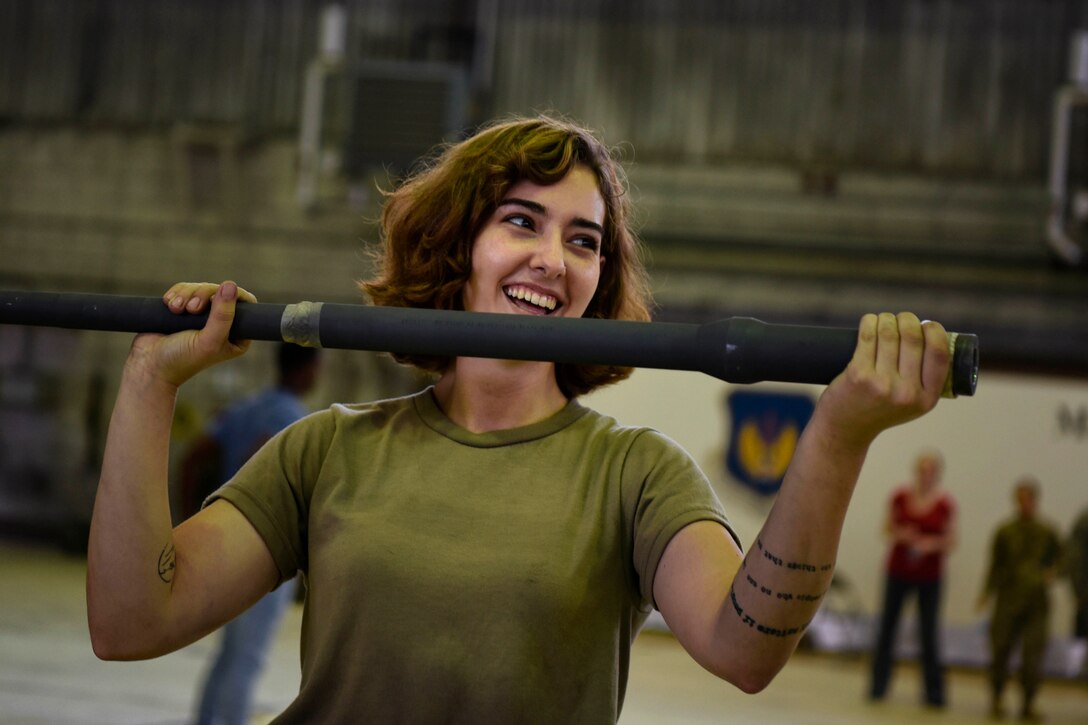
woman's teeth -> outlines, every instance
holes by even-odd
[[[516,286],[503,289],[505,293],[510,298],[527,302],[535,306],[551,311],[555,309],[557,305],[557,299],[548,295],[543,295],[523,287]]]

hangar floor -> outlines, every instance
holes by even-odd
[[[0,723],[26,725],[65,723],[72,725],[180,725],[188,721],[195,689],[215,640],[209,637],[169,656],[142,663],[107,663],[96,660],[88,642],[84,602],[84,560],[48,548],[0,541]],[[622,725],[786,722],[816,725],[876,723],[988,723],[986,684],[980,671],[951,672],[949,708],[939,712],[920,708],[917,671],[908,664],[899,668],[891,697],[879,705],[864,700],[865,662],[861,659],[800,652],[767,690],[756,696],[745,695],[700,669],[667,634],[645,632],[636,642]],[[282,628],[259,689],[254,723],[264,723],[289,701],[298,684],[297,645],[302,611],[294,606]],[[1088,684],[1053,680],[1044,686],[1039,704],[1049,724],[1088,722]]]

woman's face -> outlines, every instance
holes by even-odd
[[[600,252],[604,231],[605,205],[594,173],[585,165],[577,165],[557,183],[544,186],[525,179],[511,186],[474,241],[472,251],[472,272],[463,292],[464,308],[469,311],[572,317],[582,317],[596,291],[604,258]]]

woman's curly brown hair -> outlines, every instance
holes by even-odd
[[[630,202],[622,169],[610,150],[591,132],[571,122],[547,116],[494,123],[460,143],[447,146],[433,162],[388,194],[381,218],[382,248],[373,277],[359,284],[376,305],[439,309],[463,309],[461,293],[472,271],[472,243],[512,185],[525,179],[545,186],[559,181],[578,163],[594,171],[606,209],[601,253],[606,259],[595,294],[583,316],[592,318],[649,321],[651,297],[640,245],[630,225]],[[632,368],[582,364],[557,364],[556,378],[565,395],[572,397],[629,377]],[[452,361],[447,357],[394,354],[397,361],[441,374]]]

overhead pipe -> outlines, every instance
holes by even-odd
[[[297,201],[303,209],[311,209],[316,205],[322,168],[322,132],[324,124],[325,90],[328,77],[341,70],[344,64],[346,50],[347,16],[344,7],[339,4],[329,4],[322,10],[320,23],[319,50],[317,56],[310,61],[305,72],[299,130],[298,180],[296,192]]]
[[[1046,239],[1052,250],[1069,265],[1076,266],[1085,262],[1085,250],[1071,235],[1067,211],[1073,206],[1073,222],[1084,222],[1088,217],[1088,209],[1081,209],[1077,199],[1070,197],[1068,173],[1072,113],[1077,106],[1088,106],[1088,30],[1080,30],[1074,33],[1071,43],[1070,62],[1070,82],[1058,90],[1056,94],[1051,149],[1049,188],[1051,204],[1046,226]]]

